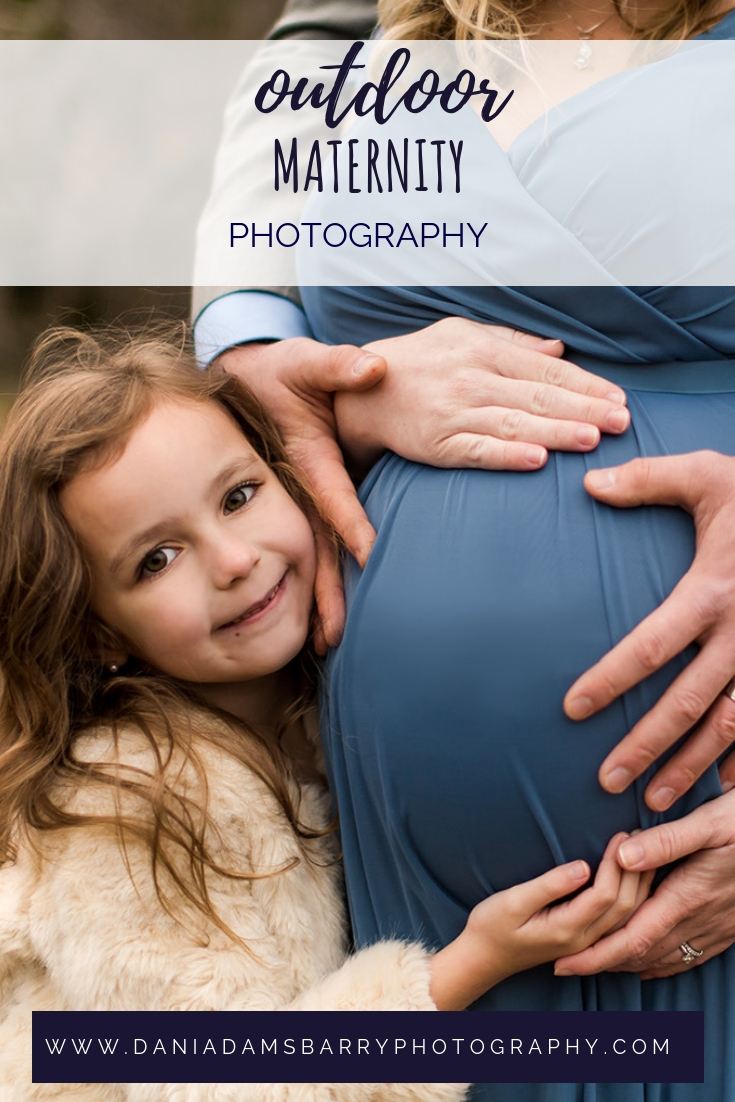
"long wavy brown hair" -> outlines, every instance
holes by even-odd
[[[21,393],[10,414],[0,442],[0,863],[14,859],[18,834],[105,823],[117,829],[122,844],[133,835],[149,844],[155,887],[162,905],[174,918],[184,900],[231,935],[214,911],[207,890],[207,872],[244,879],[274,873],[225,867],[212,856],[205,776],[195,742],[204,737],[257,774],[275,796],[294,832],[294,864],[309,850],[305,840],[319,833],[301,824],[289,762],[280,748],[224,713],[203,724],[207,707],[171,679],[132,660],[115,677],[104,668],[104,654],[125,647],[90,609],[90,576],[78,543],[63,518],[58,491],[79,473],[120,454],[131,432],[161,398],[214,403],[232,417],[258,455],[268,464],[297,505],[308,515],[314,510],[312,500],[286,455],[274,425],[254,396],[232,377],[198,370],[185,336],[132,336],[124,332],[89,335],[70,329],[54,329],[41,338],[32,354]],[[103,726],[117,742],[123,730],[137,729],[150,747],[151,770],[79,761],[74,746],[81,734]],[[113,789],[116,814],[96,817],[73,813],[60,806],[59,789],[92,782]],[[308,647],[299,658],[295,681],[303,688],[288,719],[294,722],[313,698],[316,667]],[[178,795],[169,780],[183,768],[194,770],[199,803]],[[146,808],[145,814],[132,814],[131,805]]]
[[[404,40],[442,40],[446,39],[469,40],[526,38],[538,29],[538,0],[378,0],[379,21],[386,38]],[[629,26],[635,37],[643,40],[686,39],[703,32],[715,22],[720,0],[674,0],[643,27],[637,27],[629,17],[631,5],[628,0],[612,0],[618,15]]]

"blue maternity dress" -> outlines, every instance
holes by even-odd
[[[461,931],[470,908],[489,894],[537,875],[558,863],[581,857],[595,865],[612,834],[680,816],[721,791],[713,768],[669,814],[652,813],[642,797],[650,772],[620,796],[607,795],[596,782],[600,761],[652,705],[692,654],[683,655],[594,718],[578,725],[564,718],[561,699],[572,682],[665,598],[692,560],[694,544],[691,518],[675,508],[616,510],[594,503],[581,486],[585,470],[642,456],[710,449],[735,453],[735,287],[504,287],[486,286],[304,288],[305,303],[318,338],[356,343],[410,331],[452,314],[563,339],[568,358],[621,383],[627,390],[633,425],[622,437],[606,437],[590,455],[557,453],[536,473],[449,471],[424,467],[387,454],[365,480],[361,496],[379,535],[365,571],[347,565],[348,620],[343,642],[330,661],[324,731],[331,775],[339,804],[350,905],[358,945],[396,936],[442,946]],[[735,951],[674,977],[645,983],[631,973],[555,979],[551,965],[503,981],[476,1004],[477,1009],[706,1009],[706,1083],[702,1085],[588,1084],[483,1085],[475,1089],[482,1102],[718,1102],[735,1098],[735,1047],[730,1044],[730,1003],[735,997]],[[549,165],[534,165],[535,134],[525,131],[508,152],[515,176],[538,204],[549,185],[548,209],[560,194]],[[591,89],[564,119],[562,141],[570,140],[575,126],[589,139],[610,128],[599,114],[601,90]],[[604,257],[605,244],[590,245],[591,263],[614,267],[625,248],[624,235]],[[577,241],[590,233],[589,210],[576,230],[571,205],[566,217],[550,212]],[[611,168],[595,185],[602,203],[622,184]],[[665,192],[672,153],[649,167]],[[680,209],[655,232],[684,232]],[[721,37],[735,36],[735,17],[729,15],[716,30]]]

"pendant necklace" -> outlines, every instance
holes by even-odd
[[[579,70],[583,70],[589,66],[592,55],[592,47],[588,44],[592,38],[594,33],[610,19],[614,13],[612,11],[604,18],[592,26],[584,29],[563,6],[559,4],[564,16],[570,21],[577,31],[579,40],[581,43],[577,56],[574,63]]]

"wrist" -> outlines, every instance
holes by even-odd
[[[335,392],[333,405],[337,431],[338,441],[345,457],[347,467],[352,475],[358,479],[364,477],[385,451],[386,445],[379,437],[372,424],[372,418],[366,415],[369,409],[368,402],[373,391],[362,393]]]
[[[433,956],[431,963],[430,994],[438,1010],[459,1010],[464,1009],[508,975],[499,956],[498,952],[488,945],[487,939],[477,940],[466,927],[458,937]]]

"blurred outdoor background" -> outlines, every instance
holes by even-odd
[[[0,38],[92,39],[260,39],[280,12],[284,0],[121,0],[0,0]]]
[[[0,289],[0,427],[15,395],[22,367],[35,338],[50,325],[63,324],[83,327],[112,323],[136,326],[157,318],[189,319],[189,287],[167,288],[163,287],[147,288],[123,287],[112,288],[54,287],[5,287]]]
[[[124,0],[0,0],[0,40],[250,40],[262,38],[279,14],[284,0]],[[0,419],[15,394],[20,369],[34,338],[51,323],[92,324],[123,319],[128,322],[143,321],[154,314],[187,319],[189,306],[188,287],[5,287],[0,287]],[[0,144],[0,178],[7,180],[12,171],[14,137],[17,132],[19,100],[24,98],[15,73],[15,104],[5,95],[0,111],[8,141]],[[206,191],[219,125],[212,125],[212,149],[201,150],[202,202]],[[232,66],[232,76],[223,76],[222,103],[233,85],[238,69]],[[14,230],[7,205],[8,223],[0,239]],[[186,163],[179,159],[171,169],[181,172]],[[221,119],[221,106],[217,106],[212,117]]]

